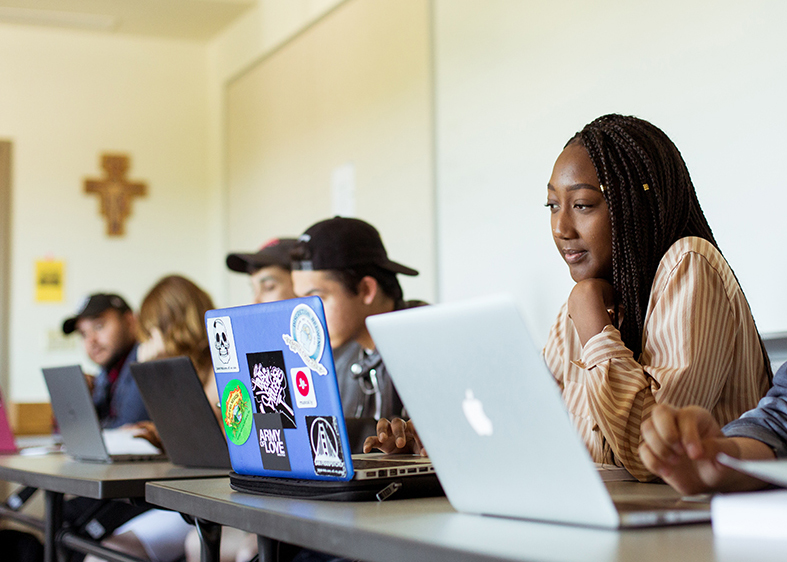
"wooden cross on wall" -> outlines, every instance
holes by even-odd
[[[106,179],[85,179],[85,193],[97,193],[101,198],[101,214],[107,218],[107,236],[122,236],[125,231],[125,221],[131,213],[131,196],[145,196],[148,188],[144,182],[129,182],[125,177],[129,167],[129,156],[121,155],[103,154],[102,159],[102,167],[106,173]]]

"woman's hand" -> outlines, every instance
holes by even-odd
[[[419,454],[422,456],[427,456],[426,451],[421,443],[414,426],[411,420],[406,421],[400,418],[395,418],[390,421],[384,418],[378,421],[376,429],[376,435],[368,437],[365,441],[363,449],[364,453],[369,453],[375,448],[387,453],[402,453]]]
[[[134,432],[135,437],[144,439],[148,441],[157,448],[163,451],[164,449],[160,436],[153,422],[151,421],[141,421],[134,424],[131,427]]]
[[[157,328],[152,328],[150,331],[150,338],[140,343],[137,352],[137,360],[140,362],[146,362],[157,358],[163,355],[165,351],[165,347],[161,331]]]
[[[611,284],[606,280],[597,278],[590,278],[578,282],[572,290],[567,303],[568,313],[577,331],[582,347],[590,339],[601,332],[604,327],[613,323],[610,311],[614,305],[614,290]]]

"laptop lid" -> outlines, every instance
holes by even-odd
[[[144,403],[159,434],[170,461],[176,465],[197,468],[231,468],[225,437],[210,405],[202,385],[190,359],[186,357],[176,357],[132,364],[130,368]]]
[[[18,451],[15,443],[14,436],[9,423],[4,401],[2,393],[0,391],[0,453],[14,453]]]
[[[397,312],[367,318],[368,327],[431,458],[450,502],[459,511],[604,527],[618,527],[623,523],[584,445],[569,418],[558,387],[530,335],[516,305],[511,297],[491,297]]]
[[[102,431],[85,377],[79,365],[42,369],[51,400],[52,407],[67,453],[78,460],[106,462],[133,460],[159,460],[167,458],[144,439],[133,438],[128,431],[117,429]],[[106,436],[110,441],[105,441]]]
[[[67,453],[77,459],[100,461],[108,461],[110,457],[102,439],[100,423],[81,367],[76,365],[42,369],[51,400],[52,407]]]
[[[354,474],[322,302],[317,296],[207,311],[205,316],[229,452],[233,470],[240,474],[246,474],[320,480],[350,480]]]

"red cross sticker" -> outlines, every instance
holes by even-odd
[[[303,371],[299,370],[296,375],[296,385],[299,392],[301,396],[305,397],[309,394],[310,388],[308,379],[306,375]]]

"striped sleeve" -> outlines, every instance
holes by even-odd
[[[729,380],[730,367],[736,364],[734,338],[737,325],[735,308],[729,297],[725,280],[702,254],[687,252],[682,254],[672,268],[656,277],[643,336],[643,353],[638,362],[624,345],[617,329],[609,326],[585,343],[581,360],[586,370],[585,383],[587,405],[611,451],[627,470],[640,480],[653,478],[639,459],[640,425],[648,417],[657,401],[678,406],[696,404],[714,411]],[[740,403],[755,404],[758,396],[740,396]]]

